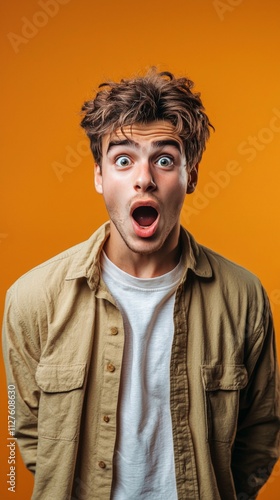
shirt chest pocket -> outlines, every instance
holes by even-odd
[[[218,441],[228,443],[232,443],[234,439],[236,431],[239,408],[239,391],[247,385],[248,377],[246,369],[244,365],[203,365],[201,369],[204,389],[205,407],[208,441]]]
[[[78,439],[80,418],[82,409],[84,392],[83,388],[85,379],[86,365],[84,364],[66,365],[51,365],[39,364],[36,373],[36,381],[41,391],[39,408],[38,423],[38,432],[39,436],[51,439],[70,440],[74,440]]]

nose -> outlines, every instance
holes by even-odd
[[[139,192],[139,191],[148,192],[154,191],[157,187],[155,181],[154,181],[151,169],[149,165],[145,163],[146,164],[139,165],[139,167],[136,173],[136,176],[134,185],[134,189]]]

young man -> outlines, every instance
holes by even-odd
[[[242,268],[196,243],[193,237],[180,226],[179,217],[186,193],[193,192],[197,184],[198,167],[211,127],[198,94],[192,92],[192,81],[165,73],[158,74],[153,68],[143,77],[102,85],[94,100],[84,103],[82,125],[89,137],[95,161],[95,188],[104,197],[110,221],[96,231],[90,239],[32,270],[16,282],[8,292],[4,328],[4,346],[8,383],[16,386],[18,444],[27,467],[36,474],[33,499],[89,500],[162,499],[242,500],[255,498],[259,489],[268,478],[279,455],[279,386],[272,321],[267,297],[258,279]]]

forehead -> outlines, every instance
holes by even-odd
[[[181,146],[183,145],[182,141],[178,134],[175,132],[175,128],[170,122],[162,120],[163,121],[154,121],[146,124],[138,123],[131,125],[124,126],[122,129],[118,129],[112,133],[104,135],[102,141],[102,148],[103,152],[107,151],[108,146],[111,141],[119,141],[123,139],[130,139],[134,141],[139,144],[144,143],[155,142],[161,140],[167,140],[169,139],[177,141]]]

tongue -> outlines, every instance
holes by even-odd
[[[136,208],[133,213],[133,217],[138,224],[143,227],[149,226],[153,224],[153,223],[156,219],[158,215],[157,211],[152,207],[150,206],[141,206],[137,208]]]

